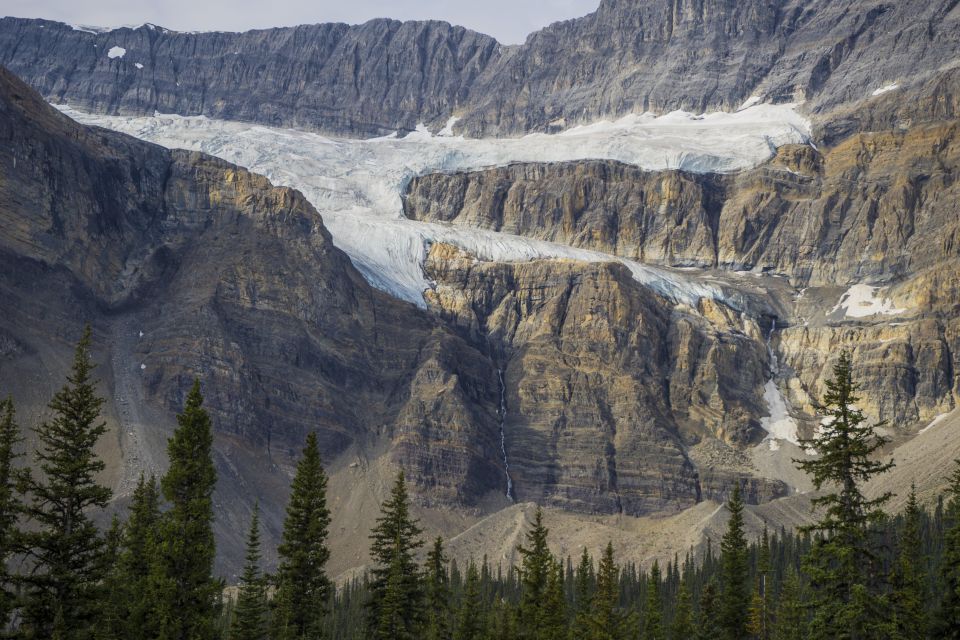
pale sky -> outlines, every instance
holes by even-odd
[[[440,19],[492,35],[505,44],[521,43],[529,33],[555,21],[582,16],[595,10],[601,0],[0,0],[0,14],[20,17],[43,18],[75,24],[102,26],[136,25],[149,22],[174,30],[211,30],[240,31],[249,29],[323,22],[359,23],[375,17],[387,17],[399,19]]]

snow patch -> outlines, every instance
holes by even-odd
[[[765,384],[763,397],[767,404],[770,415],[761,419],[761,426],[768,432],[771,443],[770,447],[772,451],[780,448],[776,440],[785,440],[799,446],[798,429],[796,421],[790,416],[786,400],[774,381],[770,380]]]
[[[949,416],[950,416],[952,412],[948,412],[941,414],[937,415],[927,426],[921,429],[918,433],[918,435],[926,432],[942,422]]]
[[[899,83],[891,83],[879,88],[875,90],[870,94],[873,96],[878,96],[895,90],[899,88]]]
[[[134,63],[134,65],[139,71],[139,69],[143,69],[144,65],[138,62],[139,63]]]
[[[761,96],[751,96],[741,104],[737,111],[742,111],[749,108],[759,104],[763,101]]]
[[[108,58],[113,59],[118,58],[122,58],[127,52],[125,48],[118,46],[113,46],[108,50],[107,54]]]
[[[456,116],[451,116],[447,121],[445,125],[437,134],[438,136],[443,137],[453,137],[454,135],[453,128],[460,118]]]
[[[428,173],[473,170],[519,162],[559,162],[592,159],[616,160],[650,170],[673,168],[696,172],[730,172],[754,166],[767,160],[780,144],[808,142],[811,124],[790,105],[763,104],[735,113],[719,113],[697,116],[678,111],[660,117],[644,114],[575,127],[558,134],[537,133],[518,138],[477,139],[433,134],[422,123],[401,139],[397,134],[365,140],[331,138],[315,133],[199,117],[156,114],[152,117],[91,115],[60,106],[61,110],[77,121],[117,130],[167,147],[200,150],[267,176],[275,184],[299,189],[322,215],[336,245],[346,252],[372,285],[424,307],[423,291],[430,287],[422,268],[431,242],[452,243],[482,260],[523,261],[548,258],[625,264],[635,279],[678,302],[694,305],[702,296],[726,301],[720,288],[700,281],[698,276],[646,265],[594,251],[458,225],[427,223],[407,219],[403,213],[402,195],[411,177]]]
[[[879,314],[888,315],[902,314],[906,309],[895,308],[891,300],[878,295],[879,287],[862,284],[857,284],[850,287],[841,297],[837,304],[830,313],[843,310],[845,316],[851,318],[862,318]]]

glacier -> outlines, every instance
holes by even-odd
[[[357,268],[372,285],[423,308],[423,292],[430,287],[422,268],[431,242],[451,243],[485,261],[528,261],[536,259],[567,259],[594,262],[621,262],[635,279],[676,302],[693,306],[702,297],[725,300],[723,290],[688,273],[643,264],[598,252],[493,231],[409,220],[402,213],[402,195],[411,177],[427,173],[472,170],[521,162],[556,162],[595,159],[616,160],[648,170],[677,169],[692,172],[734,172],[765,162],[783,144],[809,142],[810,122],[792,105],[749,104],[739,111],[697,115],[679,111],[660,116],[638,114],[577,126],[555,134],[535,133],[521,137],[475,139],[453,134],[454,116],[435,134],[422,124],[413,132],[369,139],[332,138],[317,133],[195,116],[168,115],[138,116],[88,114],[60,104],[59,110],[80,123],[116,130],[169,148],[203,151],[267,176],[274,184],[296,188],[318,209],[337,246],[347,253]]]

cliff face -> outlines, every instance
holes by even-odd
[[[960,16],[952,0],[880,3],[872,0],[653,0],[603,0],[597,11],[583,18],[557,23],[531,35],[522,46],[503,48],[491,38],[443,23],[377,20],[358,26],[328,24],[242,33],[176,33],[150,26],[91,34],[52,22],[6,18],[0,21],[0,61],[52,100],[99,112],[200,114],[363,136],[414,128],[419,121],[440,129],[451,115],[461,117],[456,129],[477,136],[557,129],[602,117],[649,111],[735,109],[753,94],[775,101],[806,101],[816,113],[856,102],[888,83],[916,81],[952,62],[960,49]],[[127,52],[120,58],[107,56],[114,46]]]

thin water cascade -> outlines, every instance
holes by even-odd
[[[777,356],[772,347],[772,339],[773,335],[776,330],[776,319],[774,316],[771,320],[771,325],[766,342],[771,371],[774,377],[779,373],[779,364]]]
[[[506,479],[506,496],[512,501],[514,501],[512,480],[510,474],[505,442],[506,399],[505,393],[506,393],[502,369],[498,369],[498,377],[500,393],[500,401],[499,414],[501,443],[501,447]]]

